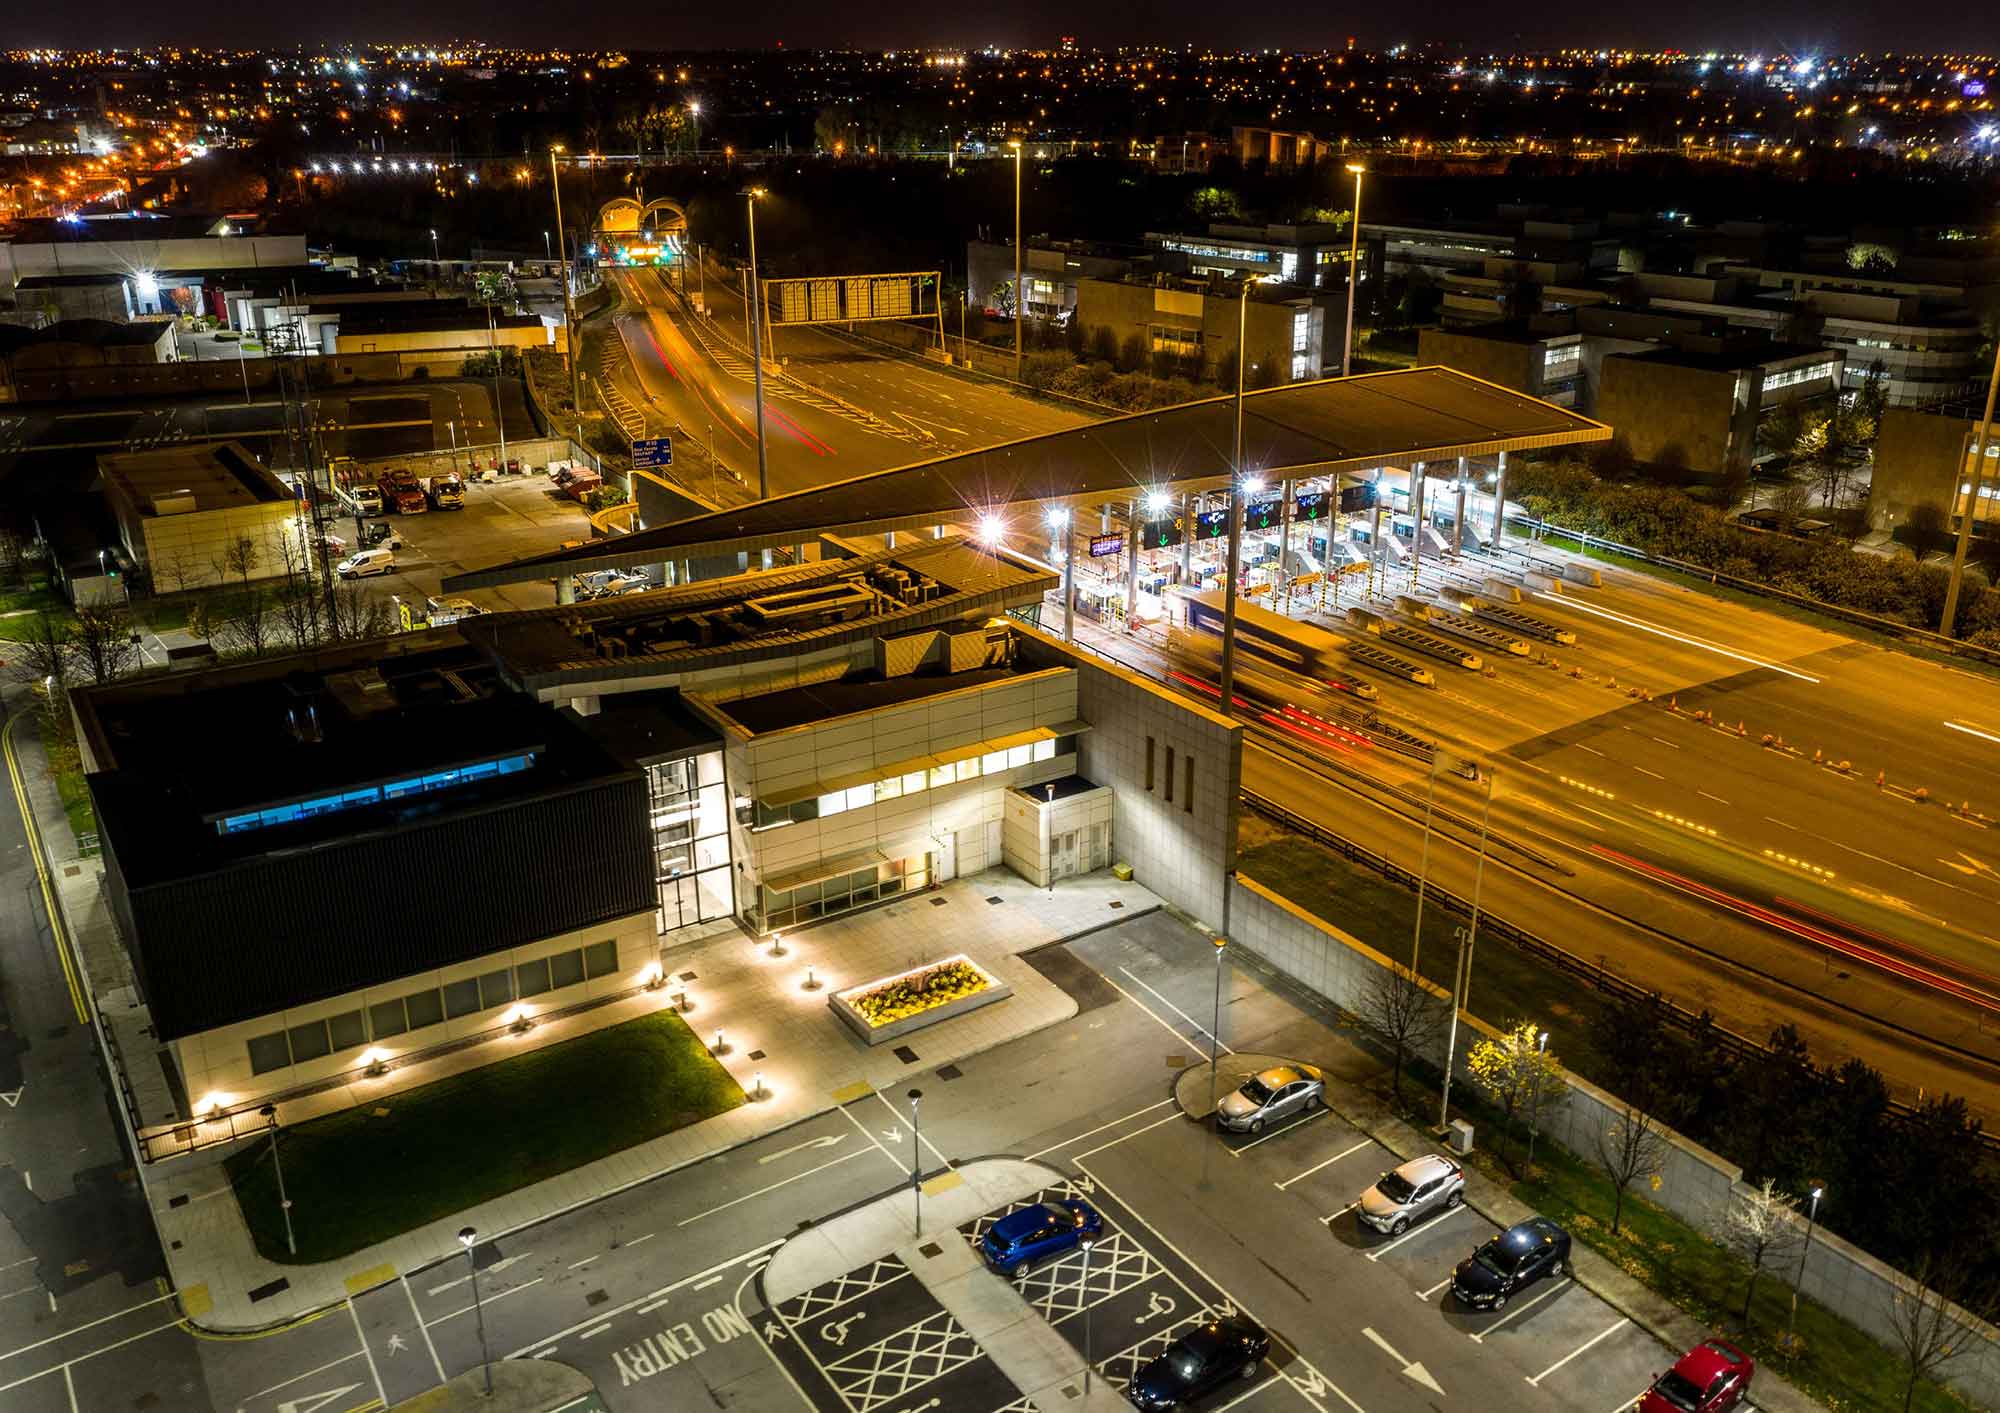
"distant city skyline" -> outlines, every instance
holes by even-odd
[[[633,49],[965,47],[1053,45],[1067,34],[1087,46],[1200,43],[1225,48],[1307,50],[1341,47],[1352,33],[1366,49],[1431,42],[1476,51],[1589,47],[1815,53],[1879,51],[1972,53],[2000,49],[2000,20],[1990,12],[1938,11],[1911,13],[1849,1],[1835,6],[1788,0],[1749,9],[1721,0],[1691,0],[1666,21],[1653,7],[1601,8],[1584,15],[1552,10],[1512,16],[1471,0],[1442,0],[1407,30],[1386,27],[1379,8],[1297,13],[1231,12],[1190,0],[1153,0],[1081,14],[1070,4],[1033,0],[1001,16],[973,18],[917,0],[879,0],[859,15],[811,0],[773,0],[755,8],[691,7],[684,15],[554,11],[522,0],[452,0],[424,5],[421,20],[395,0],[356,0],[333,17],[319,11],[218,9],[211,17],[123,0],[111,0],[86,12],[49,8],[17,25],[10,43],[24,47],[134,46],[164,43],[244,46],[383,41],[440,42],[453,36],[487,43]]]

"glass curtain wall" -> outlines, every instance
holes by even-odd
[[[656,858],[657,928],[662,935],[697,922],[727,918],[735,911],[729,830],[730,814],[720,750],[646,766]]]

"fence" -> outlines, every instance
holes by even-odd
[[[1386,957],[1252,880],[1238,877],[1231,891],[1231,940],[1275,969],[1349,1013],[1364,1013],[1371,984],[1392,963]],[[1890,1311],[1902,1288],[1890,1267],[1821,1227],[1815,1232],[1800,1273],[1800,1291],[1892,1349],[1897,1347]],[[1667,1149],[1655,1187],[1646,1198],[1700,1231],[1717,1233],[1730,1207],[1747,1193],[1741,1169],[1679,1134],[1666,1130]],[[1566,1093],[1557,1101],[1544,1100],[1539,1115],[1542,1136],[1592,1165],[1599,1161],[1596,1140],[1616,1124],[1625,1109],[1619,1100],[1576,1076],[1565,1074]],[[1952,1306],[1949,1311],[1960,1333],[1952,1342],[1971,1341],[1971,1347],[1938,1373],[1943,1383],[1984,1406],[2000,1405],[2000,1331]],[[1453,1070],[1455,1084],[1474,1084],[1464,1061],[1477,1036],[1460,1045]],[[1495,1036],[1491,1027],[1467,1015],[1463,1023],[1478,1035]],[[1423,1059],[1442,1067],[1442,1042]],[[1592,972],[1591,964],[1571,957],[1580,976]],[[1432,884],[1431,896],[1449,898]]]

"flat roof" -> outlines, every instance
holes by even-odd
[[[722,747],[722,738],[712,725],[690,708],[674,688],[653,691],[611,694],[597,698],[599,709],[590,715],[576,717],[585,731],[615,756],[636,764],[675,759]]]
[[[1218,397],[1165,409],[1138,413],[872,474],[591,544],[449,575],[443,587],[454,592],[633,564],[762,549],[798,542],[820,532],[857,534],[972,521],[1016,507],[1087,504],[1139,496],[1151,489],[1204,490],[1229,485],[1235,415],[1234,398]],[[1611,428],[1574,412],[1451,369],[1431,367],[1294,384],[1247,394],[1244,400],[1244,462],[1266,480],[1609,440]]]
[[[1034,669],[991,667],[956,672],[885,677],[871,671],[831,681],[787,688],[753,696],[706,703],[711,710],[733,721],[753,736],[925,699],[1014,678]]]
[[[269,504],[294,500],[288,488],[238,441],[183,445],[154,451],[101,454],[98,465],[105,480],[145,515],[157,516],[176,512],[161,510],[162,503],[191,496],[196,511],[211,511],[255,504]]]
[[[848,558],[831,559],[582,604],[478,616],[453,626],[488,653],[510,678],[531,692],[563,683],[700,672],[816,651],[859,639],[944,627],[1038,599],[1060,581],[1056,570],[1024,557],[955,539],[925,541]],[[823,612],[772,613],[757,602],[838,590],[844,581],[858,581],[874,592],[847,591],[845,606]]]

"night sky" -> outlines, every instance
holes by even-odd
[[[239,0],[198,0],[165,7],[152,0],[102,0],[91,6],[22,5],[9,19],[9,45],[78,47],[159,43],[230,45],[427,41],[464,37],[497,44],[603,46],[627,48],[848,47],[1038,45],[1070,33],[1087,45],[1153,43],[1301,49],[1340,46],[1350,32],[1370,48],[1429,39],[1459,49],[1593,45],[1804,53],[1877,50],[1991,52],[2000,46],[2000,11],[1991,6],[1922,5],[1911,11],[1883,2],[1811,0],[1689,0],[1676,4],[1495,5],[1489,0],[1438,0],[1410,11],[1409,29],[1383,27],[1394,7],[1318,4],[1231,6],[1212,0],[1146,0],[1130,5],[1083,5],[1070,0],[1033,0],[990,10],[925,0],[766,0],[762,3],[552,5],[546,0],[438,0],[417,6],[395,0],[356,0],[336,6],[245,5]]]

